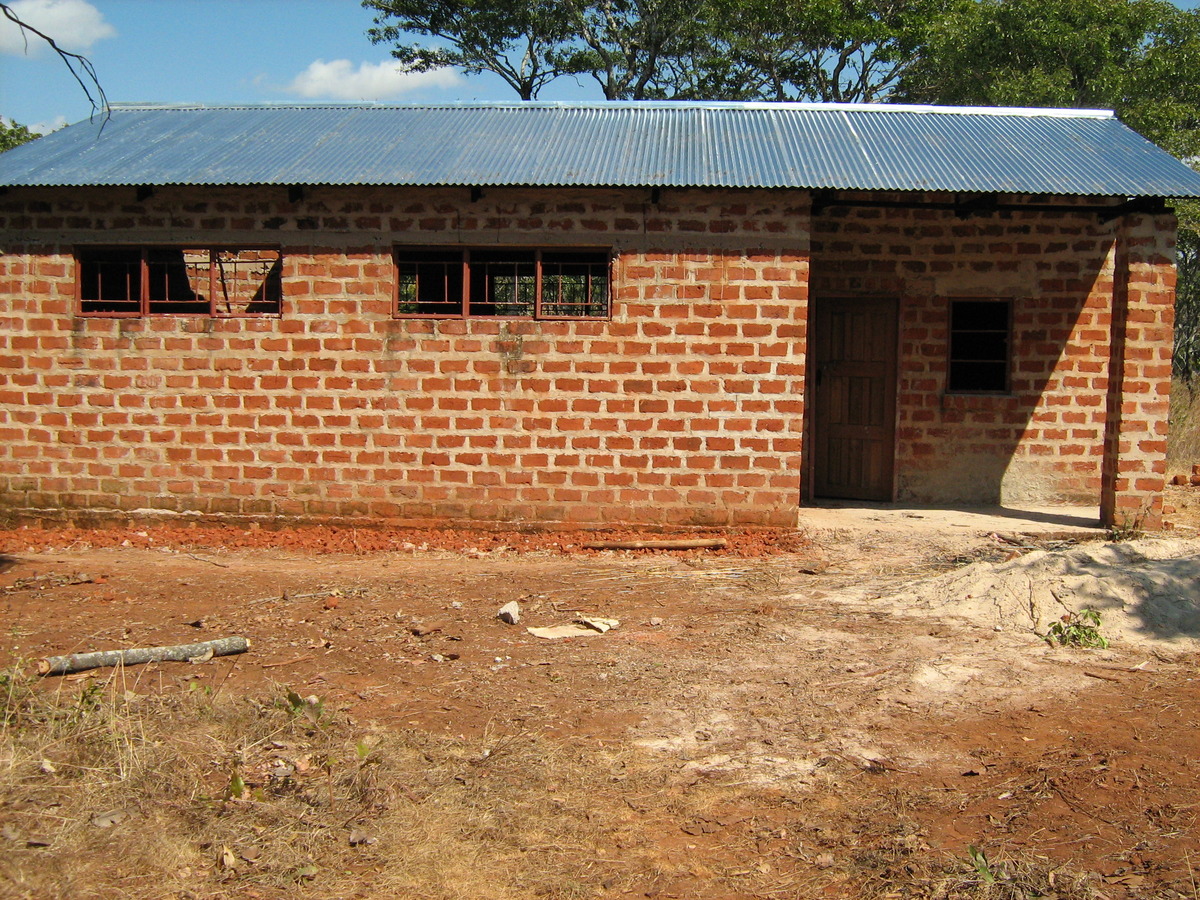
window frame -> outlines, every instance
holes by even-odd
[[[283,313],[282,269],[284,256],[280,245],[262,244],[165,244],[113,244],[77,245],[74,249],[75,279],[75,309],[78,316],[93,318],[207,317],[212,318],[279,318]],[[217,296],[219,253],[275,252],[271,268],[278,266],[278,296],[272,298],[272,310],[260,312],[222,312],[218,307]],[[157,253],[189,250],[202,251],[207,255],[207,311],[162,309],[153,307],[170,301],[152,300],[151,267],[161,264],[151,258]],[[121,301],[85,300],[83,270],[86,263],[99,261],[102,254],[137,256],[138,284],[137,310],[86,310],[83,304],[102,302],[133,304],[132,297]],[[268,273],[264,285],[272,276]],[[94,259],[85,259],[94,254]]]
[[[1014,358],[1014,325],[1015,299],[1002,297],[950,297],[947,306],[946,371],[945,394],[953,396],[1004,396],[1011,395]],[[1003,304],[1005,311],[1005,328],[955,328],[955,305],[960,303],[985,304]],[[955,336],[962,334],[1004,335],[1005,356],[1004,360],[977,357],[955,358]],[[955,364],[969,364],[973,363],[998,364],[1002,362],[1004,366],[1003,386],[980,388],[965,387],[954,383]]]
[[[393,278],[392,317],[399,319],[444,319],[455,320],[472,319],[538,321],[606,321],[611,319],[613,308],[613,269],[614,255],[611,247],[587,247],[456,245],[414,245],[398,244],[393,246],[392,258]],[[515,266],[531,262],[534,270],[533,309],[531,313],[502,313],[492,314],[472,311],[473,251],[482,254],[512,253]],[[544,305],[545,267],[566,264],[564,260],[545,261],[545,256],[568,256],[573,254],[582,258],[578,265],[603,266],[604,278],[604,312],[600,315],[566,315],[547,312]],[[460,299],[442,302],[457,304],[457,310],[442,312],[401,312],[402,264],[423,265],[422,254],[430,256],[457,256],[461,261]],[[432,259],[423,264],[454,266],[454,260]],[[498,260],[479,260],[482,265],[496,265]],[[588,293],[591,297],[591,280],[594,276],[588,273]],[[528,260],[521,259],[520,255],[528,255]],[[420,290],[418,281],[415,290]]]

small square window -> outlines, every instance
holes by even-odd
[[[1009,378],[1011,354],[1011,324],[1012,302],[1008,300],[951,300],[950,305],[950,328],[947,391],[951,393],[1006,393],[1009,389]]]
[[[462,316],[464,276],[464,263],[462,250],[431,250],[397,251],[395,257],[397,272],[397,315],[433,316]]]
[[[609,316],[609,261],[605,253],[547,252],[542,257],[541,315],[546,318],[605,317]]]
[[[469,253],[469,313],[474,316],[533,317],[536,309],[537,261],[534,251],[506,250],[501,251],[475,250]]]
[[[138,316],[141,311],[142,283],[142,255],[139,249],[87,249],[78,253],[78,286],[81,312],[87,314],[103,314],[123,316]]]

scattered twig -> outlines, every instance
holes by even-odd
[[[284,592],[281,594],[264,597],[248,601],[249,605],[254,605],[274,601],[279,602],[318,598],[330,596],[331,590],[323,590],[314,593],[296,594],[291,594]]]
[[[220,694],[220,692],[229,678],[233,673],[239,661],[235,659],[230,662],[231,663],[223,678],[214,690],[212,695],[214,699]]]
[[[1085,676],[1101,680],[1117,683],[1123,683],[1123,679],[1118,677],[1091,670],[1084,670],[1083,673]]]
[[[229,568],[229,565],[218,561],[198,556],[194,554],[188,553],[187,556],[192,559],[199,561],[206,562],[222,568]]]
[[[301,656],[291,660],[279,662],[261,664],[261,668],[266,669],[287,666],[312,659],[312,655],[310,653],[309,655]]]
[[[250,642],[244,637],[232,636],[215,640],[174,646],[107,651],[96,651],[46,658],[38,661],[37,670],[40,675],[65,674],[103,667],[122,665],[133,665],[161,661],[183,661],[235,654],[245,652],[250,648]]]
[[[727,547],[727,542],[723,539],[686,539],[682,540],[618,540],[586,542],[582,546],[586,549],[629,549],[633,550],[642,549],[678,550],[693,549],[721,549]]]

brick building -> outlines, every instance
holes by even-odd
[[[1200,196],[1200,177],[1102,112],[757,104],[522,104],[421,107],[116,108],[106,124],[83,122],[0,156],[0,505],[18,513],[157,510],[218,516],[793,525],[802,504],[825,497],[938,504],[1094,503],[1106,523],[1160,517],[1170,368],[1175,221],[1163,199]]]

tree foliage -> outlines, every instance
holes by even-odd
[[[38,138],[38,134],[31,131],[25,126],[10,120],[6,121],[0,117],[0,152],[3,152]]]
[[[714,0],[710,5],[715,36],[736,71],[735,83],[748,98],[780,101],[869,102],[889,100],[917,59],[926,34],[945,5],[944,0]]]
[[[523,99],[535,99],[544,87],[563,74],[594,78],[606,99],[816,100],[851,102],[889,99],[918,55],[927,29],[949,0],[503,0],[494,3],[483,0],[364,0],[363,5],[375,12],[375,26],[367,32],[373,42],[391,45],[393,57],[414,71],[453,65],[472,75],[489,71],[501,77]]]
[[[677,71],[670,62],[702,51],[699,44],[704,32],[705,3],[701,0],[605,0],[598,2],[583,0],[563,0],[562,5],[568,14],[572,33],[577,34],[581,47],[566,47],[560,52],[564,70],[576,74],[588,74],[597,81],[606,99],[626,99],[637,100],[680,95],[677,86],[671,84],[673,72]]]
[[[372,42],[393,45],[392,55],[411,71],[421,71],[450,66],[461,68],[466,74],[495,73],[524,100],[535,99],[544,86],[564,73],[558,58],[562,47],[570,38],[569,21],[562,4],[551,0],[364,0],[363,6],[376,12],[375,26],[367,32]],[[433,44],[420,38],[433,39]]]
[[[906,74],[898,94],[901,99],[966,105],[1096,108],[1113,109],[1126,124],[1179,156],[1200,153],[1200,13],[1182,11],[1164,0],[957,0],[928,31],[917,61]]]
[[[1177,276],[1173,368],[1176,376],[1194,385],[1200,377],[1200,201],[1187,201],[1175,204],[1180,224],[1177,247]]]

